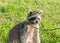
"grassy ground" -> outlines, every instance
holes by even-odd
[[[39,11],[41,8],[43,11],[42,20],[40,24],[40,35],[41,43],[60,43],[60,29],[52,30],[49,29],[53,29],[57,27],[60,27],[60,0],[0,0],[0,43],[8,43],[8,33],[9,31],[14,25],[19,23],[25,20],[27,16],[29,9],[32,9],[34,11]],[[45,29],[46,29],[46,30],[45,31]]]

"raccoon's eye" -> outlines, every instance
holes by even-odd
[[[30,18],[30,20],[35,20],[36,18],[37,17],[34,17]]]

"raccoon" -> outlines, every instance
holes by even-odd
[[[9,43],[40,43],[39,30],[39,24],[41,20],[41,16],[42,12],[40,11],[41,12],[31,11],[28,13],[28,16],[26,20],[25,21],[18,24],[13,27],[9,32]]]

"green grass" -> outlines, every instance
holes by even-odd
[[[8,33],[11,28],[15,25],[25,20],[28,14],[29,9],[32,9],[34,11],[38,11],[42,9],[43,11],[42,20],[40,24],[40,35],[41,43],[60,43],[60,29],[52,30],[47,30],[49,29],[53,29],[57,27],[60,27],[60,0],[0,0],[0,43],[8,43]],[[46,29],[46,30],[45,31],[45,29]]]

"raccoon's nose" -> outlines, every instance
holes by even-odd
[[[38,21],[35,22],[38,23]]]

